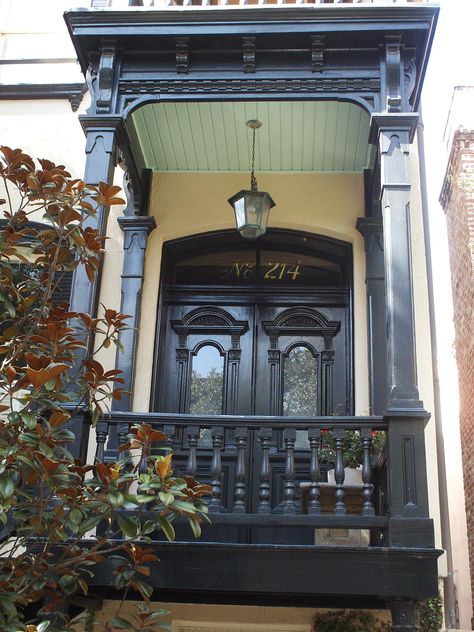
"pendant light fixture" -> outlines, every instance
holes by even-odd
[[[256,131],[262,124],[259,120],[253,119],[246,122],[246,126],[252,130],[252,153],[250,179],[250,190],[242,190],[231,197],[228,201],[234,209],[237,229],[244,238],[249,239],[254,239],[263,235],[266,231],[269,212],[275,204],[268,192],[258,192],[257,181],[255,175],[255,139]]]

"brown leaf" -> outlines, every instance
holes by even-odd
[[[44,368],[37,370],[31,368],[27,368],[26,375],[32,385],[36,388],[40,388],[47,382],[54,379],[67,370],[70,367],[66,364],[59,364],[50,368]]]

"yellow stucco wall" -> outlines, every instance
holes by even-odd
[[[269,227],[274,227],[301,230],[345,240],[353,244],[354,254],[354,314],[355,368],[356,382],[355,397],[357,414],[367,414],[369,410],[366,318],[365,261],[363,240],[355,227],[356,219],[363,214],[363,186],[361,174],[279,174],[259,174],[259,188],[270,192],[276,203],[270,214]],[[243,174],[195,174],[159,173],[154,176],[149,212],[156,218],[157,228],[150,236],[146,254],[145,277],[133,407],[135,411],[147,410],[150,397],[150,369],[152,364],[162,245],[165,241],[191,235],[234,227],[233,211],[226,201],[232,194],[246,186],[248,177]]]

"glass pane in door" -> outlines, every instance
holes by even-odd
[[[283,416],[313,417],[318,415],[318,387],[317,360],[306,346],[295,346],[284,359],[283,374]],[[309,449],[307,431],[296,431],[296,439],[295,448],[300,449]]]
[[[204,345],[193,358],[192,364],[190,392],[191,391],[189,410],[190,413],[199,414],[222,414],[222,408],[223,380],[224,368],[224,357],[222,357],[216,347],[209,345]],[[212,443],[211,437],[209,429],[202,429],[200,434],[199,447],[210,447]]]

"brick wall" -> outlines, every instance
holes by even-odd
[[[471,571],[471,590],[474,598],[474,132],[457,131],[455,135],[441,198],[447,221],[451,268],[454,314],[456,359],[459,375],[461,437],[470,565]]]

